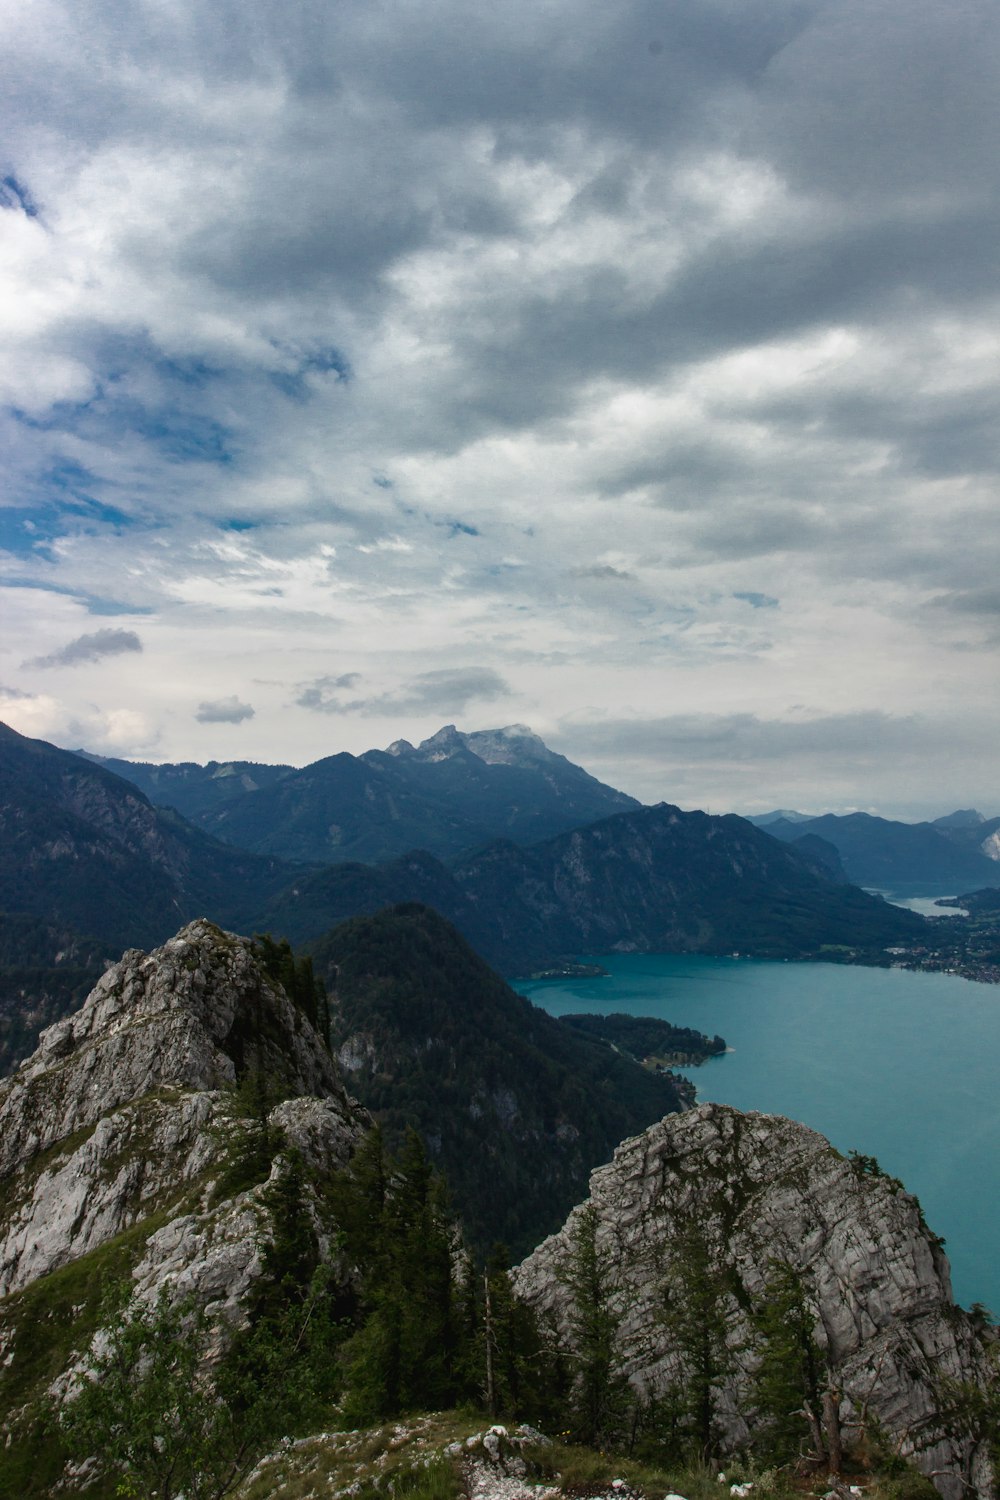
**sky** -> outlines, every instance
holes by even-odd
[[[0,429],[4,453],[0,523],[0,717],[22,733],[109,755],[155,761],[248,759],[295,764],[429,735],[447,722],[468,730],[525,722],[560,752],[640,799],[754,813],[778,806],[920,818],[971,805],[998,814],[1000,587],[1000,279],[1000,29],[993,0],[452,0],[239,0],[7,0],[0,23]]]

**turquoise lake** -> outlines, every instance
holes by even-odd
[[[655,1016],[725,1038],[732,1052],[685,1073],[696,1085],[699,1098],[789,1116],[822,1132],[843,1152],[854,1149],[873,1156],[919,1197],[932,1230],[946,1238],[956,1298],[963,1306],[979,1300],[1000,1314],[1000,986],[980,985],[953,976],[846,966],[661,955],[596,956],[610,977],[518,983],[519,991],[553,1014],[618,1011]]]

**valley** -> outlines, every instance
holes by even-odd
[[[527,1426],[524,1442],[472,1425],[456,1450],[451,1417],[428,1418],[412,1435],[446,1488],[548,1472],[538,1422],[585,1452],[645,1455],[635,1500],[665,1463],[696,1500],[695,1455],[745,1465],[769,1455],[803,1481],[824,1466],[859,1476],[877,1500],[901,1500],[867,1434],[874,1422],[916,1487],[932,1479],[943,1500],[992,1500],[991,1428],[969,1414],[999,1406],[992,1327],[975,1305],[1000,1296],[992,1269],[1000,1146],[985,1127],[1000,1043],[992,989],[955,976],[993,980],[997,913],[992,886],[958,898],[968,915],[934,921],[852,884],[837,820],[785,837],[740,817],[637,804],[552,752],[523,726],[465,735],[449,725],[428,740],[294,768],[245,762],[131,767],[0,732],[0,939],[0,1390],[12,1438],[0,1455],[0,1493],[41,1500],[63,1486],[101,1500],[122,1483],[189,1500],[281,1494],[294,1473],[273,1445],[294,1431],[318,1463],[334,1462],[341,1430],[367,1431],[376,1454],[384,1421],[460,1404]],[[800,1330],[811,1375],[779,1348],[772,1303]],[[992,873],[992,859],[965,848],[949,868]],[[940,1227],[955,1247],[956,1302]],[[784,1396],[763,1382],[776,1360]],[[429,1456],[418,1433],[444,1434]]]

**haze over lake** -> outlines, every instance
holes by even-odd
[[[726,1038],[732,1052],[688,1073],[702,1099],[793,1117],[824,1133],[840,1150],[868,1153],[919,1197],[932,1230],[946,1238],[957,1301],[967,1306],[975,1300],[1000,1311],[1000,1103],[996,1084],[1000,1059],[1000,989],[947,975],[823,964],[801,964],[675,955],[610,955],[597,959],[611,974],[605,978],[518,983],[518,990],[554,1015],[586,1011],[654,1016]]]

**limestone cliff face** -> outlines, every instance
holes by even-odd
[[[249,1071],[263,1073],[291,1096],[270,1113],[270,1124],[309,1161],[330,1169],[345,1164],[370,1118],[343,1090],[329,1054],[308,1022],[260,968],[251,944],[199,919],[150,955],[134,949],[104,975],[80,1011],[43,1032],[37,1052],[0,1086],[0,1298],[17,1292],[47,1273],[93,1254],[129,1230],[138,1230],[132,1273],[139,1292],[168,1283],[217,1303],[237,1304],[257,1271],[263,1222],[260,1185],[228,1197],[215,1189],[247,1129],[228,1087]]]
[[[0,1082],[0,1179],[56,1142],[93,1125],[110,1111],[165,1086],[210,1091],[234,1082],[248,1066],[279,1077],[296,1094],[342,1093],[331,1059],[310,1025],[262,972],[249,943],[199,919],[151,954],[132,949],[100,979],[81,1010],[42,1032],[37,1050],[10,1079]]]
[[[748,1310],[761,1302],[774,1260],[805,1274],[816,1312],[816,1336],[841,1394],[841,1417],[846,1435],[877,1422],[900,1452],[912,1458],[950,1500],[974,1490],[989,1493],[989,1463],[976,1446],[941,1431],[941,1379],[977,1380],[983,1357],[971,1320],[953,1304],[947,1260],[923,1220],[918,1203],[891,1178],[866,1173],[837,1153],[821,1135],[786,1119],[709,1104],[667,1119],[618,1147],[613,1162],[592,1174],[590,1203],[597,1214],[597,1241],[620,1312],[620,1361],[634,1387],[659,1396],[679,1377],[679,1360],[661,1312],[673,1247],[694,1223],[714,1263],[732,1272],[726,1307],[731,1370],[718,1394],[718,1414],[728,1441],[736,1447],[748,1438],[752,1422],[751,1375],[756,1362]],[[583,1207],[574,1210],[561,1232],[543,1243],[514,1273],[516,1289],[535,1306],[552,1316],[570,1342],[571,1301],[564,1275]]]

